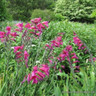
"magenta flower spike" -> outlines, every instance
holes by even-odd
[[[31,24],[29,23],[28,22],[25,26],[25,28],[31,29],[29,28],[31,28]]]
[[[25,49],[24,54],[24,59],[28,59],[29,55],[27,51]]]

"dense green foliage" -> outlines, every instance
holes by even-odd
[[[0,0],[0,21],[3,21],[7,19],[7,18],[6,5],[5,0]]]
[[[43,10],[39,9],[35,9],[32,13],[31,19],[32,18],[36,18],[41,17],[43,20],[48,21],[60,21],[65,20],[64,16],[63,16],[60,14],[56,14],[52,11],[47,9]]]
[[[14,20],[19,20],[26,21],[30,19],[31,15],[33,10],[38,8],[43,9],[51,9],[55,6],[54,3],[55,5],[54,0],[49,1],[51,0],[7,0],[8,2],[8,8],[10,9],[10,13],[13,17]]]
[[[91,15],[92,19],[93,17],[95,22],[96,22],[96,9],[94,10],[93,11]]]
[[[55,11],[56,13],[60,13],[64,16],[65,16],[70,20],[83,22],[87,21],[85,22],[93,22],[93,18],[90,17],[91,12],[92,14],[92,9],[93,11],[96,7],[96,1],[92,0],[57,0],[56,7],[55,6]]]

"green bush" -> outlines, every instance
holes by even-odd
[[[92,10],[94,10],[96,6],[96,1],[93,2],[92,0],[57,0],[55,8],[55,12],[57,13],[61,13],[64,17],[65,16],[70,20],[74,21],[78,21],[85,22],[85,21],[89,22],[93,22],[93,18],[91,17],[90,16],[91,12],[92,14]]]
[[[57,13],[56,15],[53,11],[46,9],[47,10],[35,9],[32,13],[31,20],[32,18],[36,18],[40,17],[44,20],[51,21],[61,21],[65,19],[66,18],[59,13],[60,14]]]
[[[56,13],[55,16],[55,20],[60,21],[62,21],[66,19],[66,18],[59,13]]]
[[[9,9],[7,8],[8,2],[5,0],[0,0],[0,21],[11,20],[12,20],[12,16],[9,12]]]
[[[40,17],[44,20],[50,21],[54,19],[55,15],[52,11],[45,9],[47,10],[35,9],[32,13],[31,19],[32,18],[36,18]]]

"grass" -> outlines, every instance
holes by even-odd
[[[22,81],[24,73],[22,73],[22,72],[24,68],[21,68],[22,71],[19,71],[19,75],[17,77],[16,74],[17,66],[15,60],[14,60],[7,54],[10,61],[10,67],[8,71],[8,77],[6,82],[4,82],[4,67],[5,57],[4,59],[5,52],[3,55],[4,47],[0,42],[0,45],[0,84],[0,96],[96,96],[96,64],[94,65],[92,65],[92,64],[85,61],[85,55],[82,59],[81,57],[82,63],[86,65],[88,63],[88,66],[86,67],[82,67],[80,68],[80,72],[75,74],[76,75],[71,74],[67,74],[64,72],[60,73],[59,71],[57,72],[54,70],[51,71],[49,77],[50,78],[44,78],[46,79],[42,81],[37,84],[27,84],[27,82],[26,82],[22,85],[19,83]],[[89,49],[94,56],[96,56],[96,28],[95,30],[96,25],[94,24],[79,23],[75,22],[63,21],[61,22],[51,22],[49,23],[49,27],[45,32],[44,30],[43,37],[41,43],[42,48],[46,43],[51,41],[52,40],[56,37],[58,33],[64,32],[65,33],[63,41],[65,46],[69,44],[69,41],[72,41],[73,35],[74,30],[78,35],[82,41],[86,43]],[[3,22],[0,28],[1,30],[5,30],[5,26],[12,26],[16,23],[12,22]],[[33,47],[32,51],[35,53],[36,49]],[[14,59],[13,53],[11,54],[13,57]],[[27,72],[30,72],[30,70],[27,70]],[[32,58],[35,56],[34,53]],[[40,57],[42,54],[39,57],[39,59],[41,59]],[[7,86],[7,91],[6,88],[6,84]],[[35,44],[38,42],[34,42]],[[58,50],[55,51],[58,52]]]

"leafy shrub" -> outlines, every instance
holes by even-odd
[[[55,20],[60,21],[62,21],[66,19],[66,18],[59,13],[55,14]]]
[[[92,2],[94,1],[88,0],[57,0],[55,10],[56,13],[60,13],[64,16],[65,16],[70,20],[76,21],[80,21],[84,22],[85,21],[89,22],[93,22],[93,18],[90,17],[90,15],[92,12],[92,11],[96,6],[96,1]]]
[[[96,23],[96,9],[94,10],[93,11],[91,15],[92,18],[94,18],[94,23]]]
[[[49,21],[54,20],[55,15],[54,12],[51,11],[46,9],[47,10],[35,9],[32,13],[31,19],[32,18],[36,18],[40,17],[44,20],[48,20]]]
[[[32,18],[36,18],[40,17],[44,20],[50,21],[54,20],[52,21],[56,20],[60,21],[65,20],[65,17],[60,14],[61,13],[57,14],[59,13],[55,14],[53,11],[46,9],[47,10],[35,9],[32,13],[31,19]]]
[[[96,9],[94,10],[93,11],[91,15],[92,17],[96,18]]]

